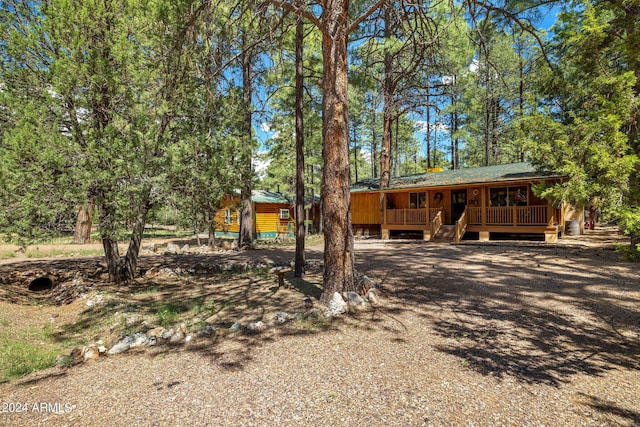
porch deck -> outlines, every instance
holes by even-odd
[[[488,240],[490,232],[544,233],[548,240],[554,239],[551,235],[556,236],[558,230],[552,210],[546,205],[533,205],[531,206],[482,207],[467,206],[460,218],[456,223],[459,230],[456,235],[456,240],[461,239],[463,234],[468,231],[479,232],[481,240]],[[383,225],[383,229],[390,230],[422,230],[425,234],[425,240],[430,240],[439,230],[442,223],[442,209],[386,209]],[[429,219],[427,221],[427,210]],[[434,227],[434,222],[438,223]]]

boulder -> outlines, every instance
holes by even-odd
[[[360,311],[369,309],[370,307],[366,300],[361,297],[357,292],[345,292],[343,295],[347,302],[349,310],[354,311]]]
[[[325,312],[325,315],[328,317],[337,316],[347,311],[347,304],[341,295],[336,291],[333,295]]]

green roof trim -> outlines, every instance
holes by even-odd
[[[388,190],[419,188],[425,188],[494,183],[501,183],[514,181],[559,178],[558,174],[537,171],[532,164],[526,162],[483,167],[462,169],[418,174],[391,178]],[[380,191],[379,184],[379,178],[372,178],[358,182],[351,186],[351,192],[373,192]]]
[[[261,190],[254,190],[252,193],[252,202],[257,203],[264,203],[285,204],[289,204],[292,202],[286,197],[280,193]]]

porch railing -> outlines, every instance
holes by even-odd
[[[430,223],[430,234],[432,240],[440,230],[443,224],[443,210],[441,209],[437,209],[435,213],[433,218]]]
[[[391,225],[427,225],[427,214],[425,209],[386,209],[386,219],[385,223]]]
[[[459,219],[456,222],[455,242],[459,242],[463,239],[462,238],[466,231],[467,225],[467,218],[466,213],[467,209],[465,209],[465,210],[461,215]]]
[[[497,207],[489,207],[485,208],[487,225],[511,225],[515,226],[530,225],[546,225],[548,222],[546,205],[538,206],[519,206]],[[468,224],[473,225],[482,225],[482,207],[467,207],[466,211]]]

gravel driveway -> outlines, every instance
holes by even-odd
[[[356,316],[344,317],[322,327],[297,330],[274,328],[258,334],[242,334],[214,342],[198,341],[185,346],[160,348],[108,357],[67,369],[50,369],[0,387],[0,426],[439,426],[462,425],[487,426],[579,426],[640,425],[640,265],[621,262],[605,235],[600,239],[566,239],[555,245],[519,242],[447,244],[369,240],[356,242],[357,269],[383,283],[385,306]],[[321,258],[320,248],[311,248],[307,258]],[[292,250],[276,256],[292,256]]]

